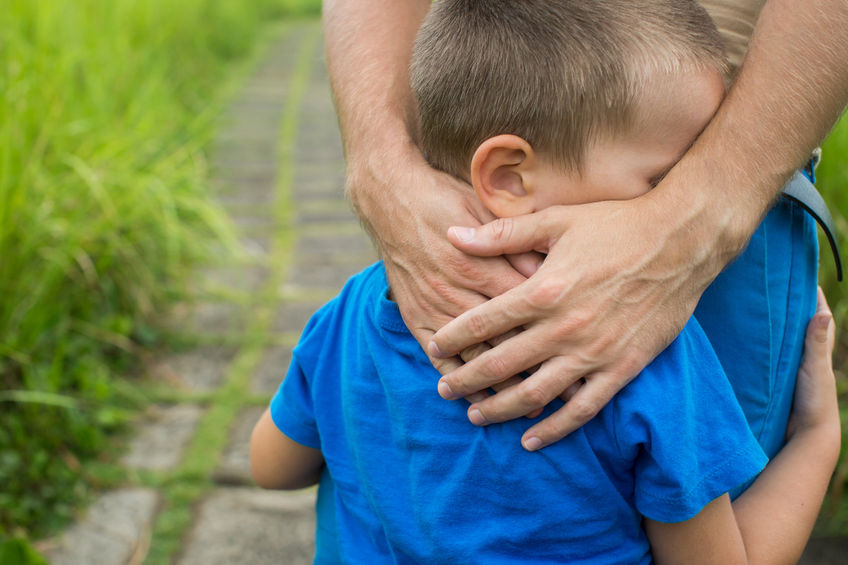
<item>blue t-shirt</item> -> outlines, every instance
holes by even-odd
[[[311,319],[295,349],[288,374],[271,404],[271,417],[280,430],[295,441],[321,450],[327,463],[319,488],[316,563],[585,563],[651,563],[649,543],[641,526],[642,516],[669,523],[692,518],[705,504],[756,474],[767,462],[698,323],[692,319],[678,338],[592,421],[560,442],[532,454],[520,448],[520,437],[529,424],[525,419],[478,428],[466,421],[466,401],[447,402],[438,396],[435,385],[439,376],[404,324],[396,304],[386,298],[388,288],[382,264],[378,263],[352,278],[338,296]],[[541,417],[560,406],[554,404]]]
[[[773,458],[784,444],[785,432],[793,400],[797,371],[800,364],[807,324],[815,311],[818,264],[818,246],[815,221],[801,206],[783,198],[767,215],[740,256],[724,270],[704,293],[694,314],[714,347],[752,430],[768,456]],[[732,494],[737,496],[742,489],[735,489]]]

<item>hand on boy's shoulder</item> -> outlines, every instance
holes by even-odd
[[[432,356],[450,356],[472,344],[515,328],[524,328],[520,334],[442,377],[440,391],[448,398],[458,398],[492,385],[539,364],[539,370],[521,383],[472,406],[479,424],[509,420],[540,408],[568,389],[572,395],[564,407],[526,432],[522,443],[531,450],[557,441],[590,419],[673,339],[687,321],[699,295],[689,282],[693,262],[681,257],[680,242],[664,228],[666,216],[642,198],[629,201],[609,201],[566,207],[552,207],[527,216],[497,220],[474,230],[464,241],[454,229],[450,233],[451,242],[464,251],[482,256],[531,250],[549,254],[537,273],[518,287],[458,317],[435,334],[429,350]]]
[[[393,197],[379,202],[392,208],[391,212],[372,215],[369,228],[380,249],[393,295],[412,334],[425,350],[435,331],[465,311],[519,284],[526,279],[502,257],[472,257],[455,248],[445,237],[450,225],[479,225],[483,221],[490,221],[493,217],[474,196],[473,191],[467,184],[431,168],[417,152],[402,157],[407,166],[391,168],[392,178],[380,180]],[[357,193],[355,185],[376,180],[359,170],[348,175],[348,193]],[[459,359],[430,358],[434,365],[443,374],[459,365]],[[356,205],[363,209],[373,204],[360,199]]]

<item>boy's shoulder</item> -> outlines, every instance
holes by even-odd
[[[406,330],[395,304],[387,299],[388,285],[386,274],[382,260],[367,267],[355,275],[351,276],[337,295],[317,310],[310,318],[303,330],[292,353],[301,360],[318,356],[331,349],[340,350],[351,346],[351,339],[356,336],[360,336],[365,327],[375,325],[383,326],[387,324],[385,318],[390,318],[389,322],[396,320],[400,330]]]
[[[697,320],[693,316],[673,341],[629,384],[613,399],[617,418],[622,418],[624,414],[633,415],[664,422],[680,409],[701,410],[703,405],[713,403],[718,409],[742,413],[724,370],[709,340]]]
[[[598,442],[592,443],[597,450],[633,463],[635,505],[642,515],[664,522],[678,522],[692,517],[711,500],[745,482],[762,469],[767,460],[748,425],[741,407],[710,343],[697,321],[692,317],[677,338],[625,388],[621,391],[601,413],[605,428],[612,431],[614,451]]]

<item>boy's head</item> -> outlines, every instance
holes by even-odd
[[[634,197],[650,189],[685,151],[712,116],[723,95],[724,52],[711,17],[693,0],[606,0],[602,1],[530,0],[442,0],[434,4],[417,37],[411,70],[412,88],[419,105],[421,148],[432,166],[471,182],[485,203],[496,215],[505,216],[531,212],[549,205]]]

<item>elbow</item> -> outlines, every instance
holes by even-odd
[[[260,466],[255,464],[251,460],[251,476],[255,485],[263,489],[280,490],[286,490],[286,481],[281,481],[279,477],[275,477],[265,469]]]
[[[320,450],[309,448],[290,439],[277,429],[267,410],[255,427],[251,436],[249,454],[251,476],[256,485],[264,489],[287,490],[294,490],[314,485],[319,481],[324,462]]]
[[[320,481],[321,468],[314,470],[299,469],[284,465],[270,463],[260,454],[256,454],[251,450],[250,464],[251,476],[255,484],[260,488],[272,490],[296,490],[315,485]]]
[[[251,472],[254,483],[261,488],[271,490],[297,490],[309,487],[318,484],[320,477],[320,472],[310,476],[300,475],[296,476],[278,475],[273,475],[252,470]]]

